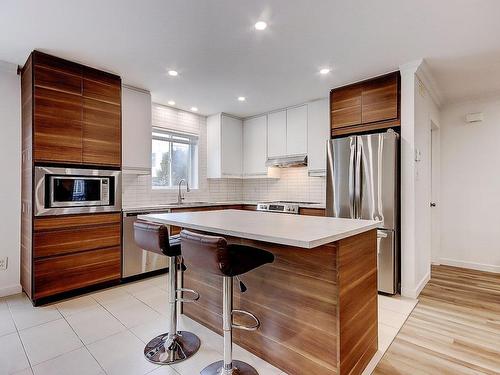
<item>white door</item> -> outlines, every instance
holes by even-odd
[[[287,152],[286,145],[287,147],[287,115],[286,110],[270,113],[268,116],[267,143],[267,153],[269,158],[279,157],[286,156]]]
[[[286,149],[287,155],[294,155],[307,154],[307,105],[303,105],[301,106],[287,109],[286,113],[287,117],[286,126]]]
[[[308,163],[308,171],[317,175],[326,175],[326,157],[327,143],[330,137],[329,98],[323,99],[308,103],[307,143]]]
[[[240,120],[223,114],[221,121],[221,141],[222,145],[221,150],[221,161],[222,177],[241,177],[242,173],[242,121]]]
[[[267,170],[266,164],[267,156],[266,144],[267,140],[267,116],[265,115],[245,120],[243,123],[243,173],[245,176],[260,175],[267,175]]]

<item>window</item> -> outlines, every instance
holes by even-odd
[[[176,187],[180,180],[184,179],[189,182],[190,187],[197,188],[197,150],[198,136],[173,132],[157,128],[153,128],[152,137],[152,184],[153,188],[171,188]]]

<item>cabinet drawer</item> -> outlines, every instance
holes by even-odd
[[[315,208],[301,208],[299,209],[299,213],[300,215],[313,216],[326,216],[326,211],[325,209]]]
[[[121,223],[121,213],[110,213],[108,214],[101,214],[79,215],[56,216],[45,218],[35,218],[34,228],[35,232],[53,230],[62,230],[72,228],[77,228],[87,226],[107,225]]]
[[[60,217],[42,218],[35,219],[34,245],[34,257],[36,258],[73,253],[107,247],[120,246],[121,242],[121,218],[120,214],[105,214],[101,215],[61,216]]]
[[[93,285],[101,283],[120,279],[121,275],[121,247],[114,247],[105,249],[96,250],[80,253],[35,260],[34,265],[34,281],[35,299],[50,296],[59,293]]]
[[[50,231],[35,232],[34,237],[34,257],[37,258],[78,252],[82,251],[115,246],[120,246],[121,236],[121,228],[120,224],[113,224],[94,227],[89,227]]]

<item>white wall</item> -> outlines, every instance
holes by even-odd
[[[401,292],[404,296],[416,298],[426,284],[430,277],[432,237],[432,228],[430,204],[431,200],[431,129],[432,123],[439,127],[439,110],[430,91],[430,84],[429,75],[422,60],[400,66],[401,74],[401,208]],[[420,155],[417,162],[416,157],[417,151]]]
[[[500,272],[500,231],[499,227],[500,197],[500,97],[488,98],[452,104],[445,107],[442,112],[441,135],[441,240],[439,263],[496,272]],[[465,114],[476,112],[484,112],[484,122],[472,124],[465,123]]]
[[[432,200],[431,137],[432,124],[436,126],[435,131],[438,131],[440,122],[439,111],[428,90],[420,78],[419,73],[421,72],[417,71],[415,90],[415,144],[416,150],[420,152],[420,160],[415,162],[415,213],[416,217],[415,238],[415,248],[417,252],[416,262],[415,277],[417,285],[420,290],[430,278],[430,270],[432,255],[432,216],[430,204]]]
[[[8,269],[0,272],[0,296],[13,294],[21,291],[20,280],[20,237],[21,175],[21,152],[20,77],[15,73],[18,66],[0,61],[0,168],[1,172],[0,195],[0,257],[8,256]]]

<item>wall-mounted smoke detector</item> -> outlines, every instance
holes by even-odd
[[[466,122],[469,123],[475,123],[482,122],[483,120],[483,114],[482,112],[479,112],[475,113],[470,113],[466,115]]]

